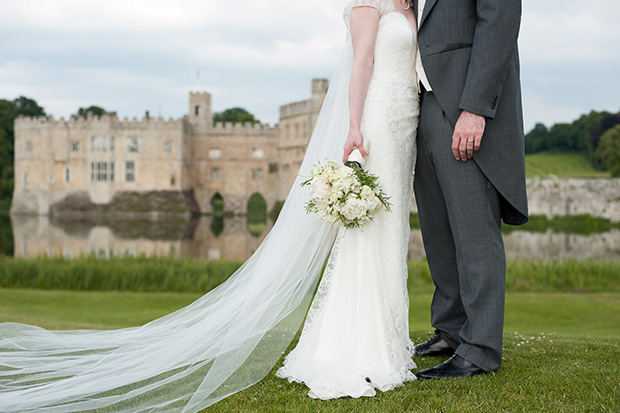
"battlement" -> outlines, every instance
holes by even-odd
[[[283,119],[299,115],[307,114],[313,110],[313,104],[312,100],[305,100],[303,101],[295,102],[285,105],[280,106],[280,119]]]
[[[98,117],[89,112],[86,118],[73,116],[68,119],[62,117],[56,120],[53,116],[47,117],[31,117],[19,116],[15,121],[15,129],[46,128],[63,127],[71,129],[76,128],[103,127],[110,126],[125,128],[138,128],[181,127],[183,123],[183,119],[175,119],[171,117],[167,119],[160,117],[151,117],[146,115],[141,118],[133,117],[124,117],[120,120],[116,114],[104,114]]]
[[[241,133],[246,134],[253,134],[277,133],[279,129],[277,124],[273,126],[266,124],[253,124],[250,122],[244,123],[222,122],[216,122],[210,130],[210,133],[217,134],[237,134]]]
[[[190,91],[190,97],[196,96],[197,97],[203,96],[204,97],[210,97],[211,95],[210,93],[203,91],[195,91],[197,92]]]

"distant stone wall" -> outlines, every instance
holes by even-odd
[[[556,177],[549,177],[545,178],[536,178],[528,180],[527,189],[530,214],[545,215],[549,218],[557,216],[588,214],[593,216],[606,218],[613,222],[620,222],[620,179],[560,179]]]
[[[557,216],[577,215],[588,214],[592,216],[606,218],[615,223],[620,221],[620,179],[563,179],[555,177],[539,177],[527,180],[527,188],[529,211],[530,215],[544,215],[551,219]],[[414,199],[412,206],[412,212],[417,212],[417,207]]]

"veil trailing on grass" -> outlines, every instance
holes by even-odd
[[[305,213],[304,205],[308,198],[308,189],[299,185],[317,160],[341,158],[349,121],[348,90],[354,53],[349,38],[340,59],[317,121],[298,176],[275,225],[256,252],[224,283],[188,306],[143,326],[109,331],[80,330],[70,331],[49,331],[38,327],[14,323],[0,323],[0,405],[3,412],[21,412],[126,411],[137,412],[158,410],[196,412],[261,380],[274,366],[295,336],[306,313],[319,277],[336,235],[336,229]]]

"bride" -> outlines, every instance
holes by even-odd
[[[360,230],[341,230],[336,240],[318,291],[311,307],[298,345],[286,358],[277,376],[304,383],[310,388],[309,395],[314,398],[327,399],[345,396],[357,397],[375,395],[375,389],[386,391],[416,378],[409,370],[416,366],[411,359],[413,344],[409,338],[406,258],[409,238],[409,213],[412,197],[415,143],[418,109],[418,96],[415,69],[415,17],[408,3],[403,0],[356,0],[345,9],[345,21],[349,22],[354,54],[353,68],[349,90],[350,118],[348,135],[345,145],[343,161],[347,159],[352,149],[358,149],[365,158],[364,167],[379,178],[383,190],[391,197],[392,213],[382,213]]]
[[[275,365],[297,333],[303,319],[308,315],[299,343],[287,357],[277,376],[305,383],[310,389],[310,396],[325,399],[346,396],[374,396],[376,389],[386,391],[414,379],[408,332],[408,297],[406,289],[406,259],[415,152],[415,136],[419,108],[415,70],[416,48],[415,18],[407,0],[355,0],[344,9],[349,35],[314,130],[298,178],[288,196],[277,222],[254,255],[227,281],[187,307],[139,327],[107,331],[50,331],[34,326],[12,323],[0,323],[0,404],[3,412],[146,411],[196,412],[261,380]],[[365,158],[363,166],[378,178],[384,192],[391,196],[392,212],[383,212],[360,230],[339,231],[304,212],[309,190],[299,185],[317,160],[346,158],[356,148]],[[328,254],[329,260],[318,290],[316,286]],[[316,297],[307,311],[315,291]]]

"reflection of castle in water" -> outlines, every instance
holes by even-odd
[[[158,255],[172,255],[177,257],[210,260],[226,259],[233,260],[245,260],[255,252],[273,225],[269,220],[264,228],[258,225],[260,233],[256,230],[257,226],[248,224],[247,218],[242,216],[220,218],[203,216],[192,221],[180,220],[173,221],[167,220],[65,220],[40,216],[12,216],[15,257],[34,257],[42,255],[62,255],[68,258],[91,254],[101,257],[117,256]],[[507,259],[540,260],[620,260],[620,230],[613,229],[607,232],[585,235],[557,233],[550,230],[542,232],[514,231],[504,237]],[[417,260],[425,257],[420,230],[411,230],[408,259]]]
[[[249,230],[245,216],[228,217],[222,222],[217,217],[200,217],[192,221],[128,220],[95,221],[89,220],[65,220],[51,219],[45,216],[13,216],[11,220],[13,225],[15,257],[34,257],[44,255],[61,255],[67,258],[72,258],[92,254],[103,258],[112,256],[169,255],[185,258],[196,258],[206,260],[228,259],[233,260],[244,260],[254,253],[272,226],[269,220],[261,234],[254,234]]]

